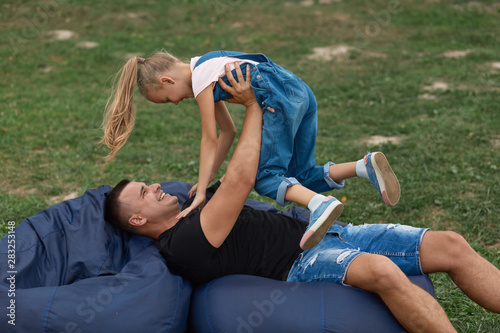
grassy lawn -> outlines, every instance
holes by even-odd
[[[105,164],[106,149],[97,145],[104,108],[110,89],[113,75],[131,55],[147,56],[163,48],[184,60],[218,49],[264,53],[277,63],[294,72],[310,85],[317,97],[319,123],[316,154],[317,163],[354,161],[369,151],[384,151],[403,186],[401,201],[395,208],[386,207],[371,186],[364,180],[350,180],[344,189],[332,194],[346,201],[342,221],[357,223],[396,222],[439,230],[453,230],[463,234],[478,252],[500,268],[500,36],[500,6],[493,0],[477,2],[440,0],[262,1],[222,0],[132,1],[25,0],[20,4],[0,4],[0,66],[3,70],[0,85],[0,236],[5,233],[8,220],[18,222],[53,204],[81,194],[88,188],[115,184],[125,177],[150,183],[177,180],[196,182],[201,130],[196,102],[188,99],[179,105],[153,105],[136,95],[136,129],[113,163]],[[462,294],[446,275],[433,275],[438,299],[459,332],[495,332],[500,326],[500,316],[483,310]],[[229,105],[236,127],[241,128],[244,113],[240,106]]]

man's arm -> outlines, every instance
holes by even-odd
[[[235,66],[238,79],[237,83],[226,66],[226,73],[232,87],[225,84],[219,79],[220,86],[233,95],[232,101],[246,106],[246,113],[240,137],[226,171],[222,184],[209,202],[202,211],[200,217],[201,226],[205,236],[212,246],[217,247],[221,246],[231,231],[241,211],[250,192],[254,185],[259,161],[261,142],[263,113],[256,100],[250,85],[250,71],[247,67],[247,77],[245,81],[239,66]]]

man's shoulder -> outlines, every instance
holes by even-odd
[[[157,238],[157,242],[164,242],[165,240],[169,240],[175,235],[182,232],[189,232],[189,229],[191,229],[200,223],[200,214],[197,210],[189,213],[186,217],[182,218],[176,223],[162,232]]]
[[[175,256],[175,257],[188,255],[192,249],[199,249],[201,248],[205,250],[211,247],[202,229],[200,219],[200,211],[192,211],[185,217],[180,219],[178,223],[163,232],[156,240],[156,244],[164,256],[169,257]]]

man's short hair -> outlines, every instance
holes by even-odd
[[[122,191],[131,181],[127,179],[123,179],[108,193],[105,201],[104,210],[104,219],[109,223],[117,227],[127,231],[132,231],[132,227],[129,223],[127,218],[122,210],[123,206],[118,199]]]

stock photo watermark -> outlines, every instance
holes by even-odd
[[[37,7],[31,9],[31,14],[26,17],[21,18],[18,24],[21,28],[17,31],[10,30],[6,32],[6,35],[12,51],[12,55],[14,56],[20,52],[22,47],[30,43],[31,41],[39,36],[45,27],[49,24],[51,19],[57,16],[61,7],[67,0],[50,0],[39,4]],[[8,8],[15,12],[18,8],[14,5],[10,4]]]
[[[82,319],[84,323],[89,324],[96,318],[97,314],[102,312],[105,308],[115,300],[115,296],[123,291],[128,284],[127,280],[117,277],[112,277],[108,282],[106,286],[98,290],[95,294],[87,296],[75,309],[76,314]],[[77,321],[70,321],[65,324],[65,332],[80,333],[84,332]]]
[[[388,0],[386,8],[379,11],[374,11],[372,8],[369,12],[372,18],[373,19],[369,21],[362,27],[357,26],[355,29],[355,46],[360,49],[366,48],[369,44],[372,38],[374,38],[379,35],[382,31],[382,29],[388,27],[390,24],[394,15],[401,13],[404,9],[399,0]]]
[[[7,266],[7,279],[9,287],[7,292],[8,300],[7,312],[6,314],[8,318],[7,321],[9,325],[15,326],[16,322],[16,276],[17,272],[16,267],[16,245],[15,222],[10,220],[7,224]]]
[[[261,327],[267,319],[271,318],[277,307],[283,304],[287,301],[286,292],[281,289],[273,289],[266,298],[259,300],[255,300],[252,302],[253,308],[252,306],[253,311],[250,311],[246,316],[238,316],[236,319],[238,325],[235,332],[239,333],[253,333],[255,329]],[[289,284],[287,289],[293,292],[297,290],[300,287],[300,283],[292,283],[294,284]]]

